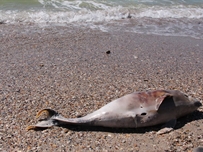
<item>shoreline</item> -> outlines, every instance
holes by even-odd
[[[130,130],[119,130],[111,131],[107,129],[100,131],[80,131],[81,127],[77,127],[72,130],[66,128],[56,127],[42,131],[26,131],[26,127],[37,122],[35,116],[38,111],[44,108],[50,108],[54,109],[66,117],[76,117],[81,115],[85,115],[101,107],[109,102],[126,94],[138,91],[160,89],[175,89],[180,90],[203,101],[202,87],[203,81],[203,40],[184,37],[163,36],[138,34],[120,31],[108,33],[90,29],[82,29],[71,27],[56,27],[58,26],[40,28],[33,26],[22,26],[1,24],[0,45],[0,62],[1,66],[0,71],[0,98],[2,107],[0,123],[1,121],[1,127],[0,136],[3,142],[0,144],[1,150],[33,151],[31,150],[46,151],[167,151],[190,151],[199,146],[203,146],[202,136],[203,130],[201,126],[203,122],[202,116],[203,110],[201,107],[199,111],[178,120],[177,128],[169,134],[165,134],[157,137],[156,132],[161,126],[142,129],[138,132]],[[110,50],[110,54],[105,53]]]

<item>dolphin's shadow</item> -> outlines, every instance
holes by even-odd
[[[78,132],[81,131],[89,131],[94,132],[92,131],[100,132],[104,132],[121,133],[140,133],[140,134],[152,131],[157,131],[161,129],[162,125],[158,125],[149,127],[139,128],[109,128],[105,127],[91,126],[71,125],[64,125],[59,127],[66,128],[70,130]],[[183,127],[186,124],[193,121],[203,119],[203,112],[199,111],[196,111],[188,115],[178,119],[177,122],[177,123],[174,129],[179,129]]]
[[[178,119],[177,123],[175,127],[175,130],[178,129],[182,128],[184,125],[188,123],[196,120],[200,120],[203,119],[203,112],[201,111],[196,110],[196,111],[190,114],[188,114],[188,115]]]

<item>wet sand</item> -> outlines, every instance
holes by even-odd
[[[171,37],[139,34],[123,32],[122,31],[105,33],[97,30],[87,29],[79,29],[71,27],[47,27],[41,28],[33,26],[21,26],[0,24],[0,99],[1,105],[0,128],[0,150],[3,151],[107,151],[137,151],[141,152],[149,151],[153,152],[162,151],[191,151],[198,146],[203,146],[203,108],[189,115],[178,120],[175,130],[170,133],[162,135],[156,135],[156,131],[162,127],[160,126],[151,127],[142,129],[119,129],[76,127],[67,128],[57,127],[41,131],[26,131],[26,127],[37,122],[35,115],[41,109],[46,108],[50,108],[54,109],[66,117],[76,117],[85,115],[101,107],[109,102],[126,94],[138,91],[160,89],[178,89],[202,101],[203,97],[202,89],[203,85],[203,40],[183,37]]]

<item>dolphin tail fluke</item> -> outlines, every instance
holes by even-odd
[[[55,115],[55,116],[59,114],[55,111],[51,109],[43,109],[41,110],[37,113],[36,118],[39,118],[42,114],[46,114],[47,118],[50,118]]]
[[[36,125],[32,125],[27,127],[27,130],[37,130],[49,128],[53,126],[70,125],[87,125],[91,123],[92,122],[91,119],[85,119],[84,117],[80,118],[78,118],[68,119],[64,117],[57,112],[51,109],[44,109],[40,111],[39,111],[36,116],[36,118],[38,118],[43,115],[45,114],[45,118],[40,120],[39,121]]]
[[[36,116],[36,118],[38,118],[42,115],[45,114],[46,116],[46,118],[42,120],[35,125],[28,126],[26,129],[29,130],[33,130],[49,128],[53,126],[57,125],[57,121],[54,119],[53,118],[59,115],[57,112],[51,109],[44,109],[40,111],[39,111]]]

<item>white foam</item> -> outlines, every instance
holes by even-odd
[[[47,9],[43,9],[38,11],[14,11],[16,10],[9,11],[11,10],[5,11],[0,11],[0,21],[5,20],[10,23],[22,21],[21,22],[47,23],[76,23],[74,22],[83,23],[92,23],[105,22],[121,20],[121,19],[126,18],[130,15],[134,18],[141,18],[145,17],[154,18],[183,18],[198,19],[203,18],[203,8],[199,7],[199,8],[193,6],[193,7],[178,6],[174,7],[163,7],[159,6],[149,7],[138,6],[130,8],[127,8],[120,6],[113,7],[99,4],[91,1],[86,1],[96,6],[101,8],[103,9],[90,10],[86,8],[81,8],[80,3],[82,2],[78,1],[78,7],[75,3],[72,8],[73,9],[79,9],[80,7],[80,10],[70,11],[55,11]],[[65,5],[71,6],[69,4],[75,2],[73,1],[63,1],[63,3],[69,3]]]
[[[98,1],[97,2],[92,0],[83,1],[81,0],[68,1],[60,0],[53,0],[49,1],[43,0],[38,0],[41,4],[45,6],[50,5],[56,8],[64,9],[69,10],[80,10],[86,8],[91,9],[89,10],[101,9],[99,10],[103,9],[101,10],[109,9],[109,7],[114,3],[110,2]]]
[[[194,7],[187,7],[183,6],[179,5],[181,6],[177,6],[169,7],[167,8],[158,6],[156,7],[147,8],[143,8],[138,11],[141,13],[134,14],[136,18],[137,17],[143,17],[160,18],[194,18],[198,19],[199,18],[203,18],[203,8],[199,8],[192,6]]]
[[[92,11],[85,9],[80,9],[82,10],[76,12],[74,11],[60,11],[56,12],[51,10],[47,11],[42,10],[37,12],[31,11],[4,11],[6,12],[1,11],[0,16],[0,20],[5,20],[9,23],[19,22],[24,22],[43,23],[76,23],[74,22],[81,23],[89,23],[108,22],[114,20],[118,20],[122,18],[126,18],[129,14],[128,10],[124,9],[120,7],[114,7],[116,8],[112,8],[104,10],[100,10]]]

